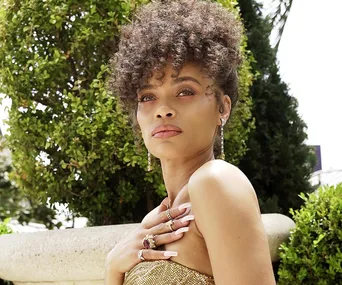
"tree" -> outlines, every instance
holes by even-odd
[[[255,129],[250,136],[247,143],[248,151],[241,160],[239,166],[250,179],[259,197],[262,212],[281,212],[288,214],[289,207],[299,208],[303,201],[297,196],[301,192],[309,192],[313,190],[308,181],[315,162],[314,156],[310,147],[305,145],[303,141],[307,138],[306,131],[306,126],[297,113],[297,100],[289,94],[288,86],[281,80],[276,60],[275,50],[271,48],[268,38],[272,28],[270,22],[262,17],[260,5],[253,0],[240,0],[239,4],[247,32],[248,40],[248,47],[251,51],[255,59],[252,65],[256,78],[250,90],[253,102],[252,113],[255,120]]]
[[[135,146],[135,141],[127,118],[114,96],[106,91],[107,63],[111,55],[117,50],[120,27],[128,22],[133,12],[144,0],[128,1],[111,0],[73,1],[8,0],[1,1],[0,16],[0,91],[12,98],[12,106],[9,115],[9,124],[11,132],[7,139],[12,152],[14,170],[11,176],[24,193],[45,203],[50,196],[50,202],[68,203],[70,209],[90,219],[90,225],[102,225],[126,222],[139,221],[165,194],[158,165],[151,173],[146,173],[147,153],[144,147]],[[247,148],[243,143],[235,143],[246,141],[252,125],[248,90],[251,80],[250,65],[246,59],[240,71],[242,80],[240,86],[243,103],[236,111],[242,117],[232,120],[230,130],[227,134],[232,143],[227,145],[227,155],[233,161],[238,161]],[[226,1],[225,5],[231,8],[235,2]]]
[[[275,4],[275,8],[270,14],[271,23],[272,27],[276,28],[277,30],[277,41],[274,49],[277,53],[280,43],[288,17],[292,7],[293,1],[294,0],[273,0],[272,3]]]
[[[62,223],[53,221],[56,219],[54,211],[42,203],[38,203],[30,198],[29,196],[25,195],[16,187],[14,183],[9,180],[8,175],[11,171],[11,167],[9,159],[3,152],[6,143],[0,137],[0,223],[5,221],[8,217],[18,220],[19,223],[23,225],[28,223],[31,221],[44,224],[49,229],[59,228]]]

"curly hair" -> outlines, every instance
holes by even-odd
[[[136,115],[137,105],[137,90],[146,81],[153,76],[153,72],[161,72],[157,79],[162,79],[164,75],[162,69],[166,66],[168,59],[172,58],[172,68],[177,72],[174,76],[178,76],[179,72],[187,62],[196,62],[209,78],[213,79],[215,85],[231,98],[232,107],[236,104],[238,97],[238,85],[237,68],[241,62],[240,47],[242,28],[241,22],[230,12],[219,4],[201,0],[157,0],[139,8],[131,23],[122,27],[119,49],[111,60],[110,65],[112,72],[109,82],[110,89],[119,96],[126,110],[132,114]],[[219,92],[215,88],[214,93],[219,103],[220,101]]]

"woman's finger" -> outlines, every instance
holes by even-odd
[[[143,226],[147,229],[149,229],[161,223],[164,223],[170,220],[170,218],[174,219],[183,214],[187,211],[187,209],[191,208],[191,203],[186,203],[179,206],[180,207],[175,207],[159,213],[155,218],[145,221],[144,225]]]
[[[189,227],[184,227],[179,229],[174,232],[157,235],[154,238],[155,244],[157,247],[166,244],[171,243],[183,237],[184,233],[188,231],[189,229]]]
[[[164,223],[162,223],[151,228],[149,231],[150,234],[159,235],[165,233],[172,232],[178,230],[178,229],[189,225],[190,221],[194,220],[194,215],[188,215],[178,220],[176,220],[168,221]]]
[[[139,251],[138,251],[136,256],[139,261],[148,260],[155,260],[168,259],[175,256],[178,256],[178,252],[170,251],[162,251],[147,249],[143,249]],[[140,255],[139,253],[140,251]]]
[[[169,202],[169,198],[167,196],[161,203],[159,209],[158,208],[159,212],[158,213],[165,211],[168,209]]]

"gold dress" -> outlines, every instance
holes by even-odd
[[[145,261],[139,263],[128,272],[126,273],[125,278],[124,285],[215,285],[213,277],[204,274],[180,264],[169,260],[158,260],[156,261]]]

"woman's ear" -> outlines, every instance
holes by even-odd
[[[231,112],[231,101],[230,97],[226,94],[224,94],[221,99],[222,99],[222,105],[220,107],[220,112],[219,121],[220,121],[219,125],[221,125],[221,123],[220,119],[222,118],[224,123],[225,124],[228,120],[230,116]]]

